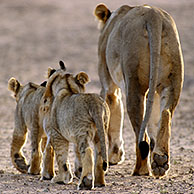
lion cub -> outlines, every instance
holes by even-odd
[[[87,73],[82,72],[74,76],[61,70],[54,73],[48,80],[45,93],[42,102],[41,110],[44,115],[44,119],[43,124],[48,137],[48,145],[51,143],[55,152],[59,171],[58,175],[55,175],[51,182],[63,182],[68,183],[72,181],[72,174],[70,165],[68,159],[69,142],[73,142],[75,144],[76,158],[76,169],[81,170],[81,177],[78,185],[78,189],[91,189],[95,186],[105,186],[104,174],[107,169],[108,160],[107,151],[107,132],[109,124],[109,119],[110,115],[109,108],[105,101],[97,94],[82,93],[85,89],[85,85],[89,80]],[[89,143],[93,143],[95,149],[94,153]]]
[[[17,103],[15,113],[15,126],[12,139],[11,148],[11,157],[14,167],[22,173],[39,174],[41,170],[41,163],[42,159],[41,146],[42,144],[42,151],[43,153],[47,138],[44,132],[43,127],[42,118],[39,114],[40,101],[45,91],[45,81],[40,85],[35,84],[30,82],[24,86],[19,83],[19,81],[12,77],[8,82],[8,89],[13,92]],[[47,154],[47,165],[45,168],[45,178],[50,179],[54,176],[53,168],[53,160],[48,159],[53,157],[54,154],[52,148],[46,150]],[[22,152],[22,149],[26,140],[27,132],[27,128],[31,134],[30,139],[31,137],[31,159],[29,165],[27,164],[26,159]],[[48,77],[52,75],[56,70],[49,68],[48,71]],[[60,65],[61,69],[65,68],[63,63],[61,60]]]

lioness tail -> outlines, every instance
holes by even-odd
[[[155,94],[158,77],[159,66],[160,60],[161,45],[162,27],[162,21],[160,16],[155,9],[151,9],[149,13],[150,14],[148,18],[149,18],[146,25],[148,33],[149,44],[150,52],[150,70],[149,85],[149,89],[148,96],[146,104],[146,110],[145,114],[140,130],[139,137],[138,141],[142,159],[144,159],[147,157],[149,150],[149,146],[146,141],[143,141],[144,136],[146,127],[149,121],[150,116],[152,111],[152,107],[154,98],[154,94]]]

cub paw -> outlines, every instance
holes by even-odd
[[[94,188],[94,182],[92,178],[92,175],[90,175],[83,177],[83,178],[81,182],[78,186],[78,190],[90,190]]]
[[[66,174],[65,172],[65,176],[64,180],[65,184],[68,184],[72,182],[73,180],[73,175],[69,170]]]
[[[31,166],[28,168],[28,173],[32,175],[39,175],[41,170],[40,168],[36,168]]]
[[[51,174],[47,173],[49,172],[44,173],[46,172],[42,172],[41,179],[39,180],[52,180],[52,179],[54,175],[53,173]]]
[[[105,187],[106,183],[105,185],[105,182],[95,182],[95,187]]]
[[[40,180],[50,180],[54,177],[52,176],[48,177],[44,176],[42,176]]]
[[[25,157],[18,153],[17,152],[14,156],[14,159],[13,163],[17,170],[18,170],[23,173],[28,173],[29,165],[27,165]]]
[[[52,184],[53,183],[62,184],[65,184],[64,180],[61,176],[57,175],[55,176],[51,179]]]
[[[155,153],[153,155],[153,162],[151,164],[152,174],[157,178],[161,177],[165,175],[169,169],[169,163],[168,159],[169,161],[168,155],[164,154],[166,155],[159,155]]]
[[[76,177],[80,178],[81,176],[82,171],[82,167],[80,167],[76,169],[74,173]]]
[[[57,175],[53,177],[51,181],[52,183],[63,184],[68,184],[72,182],[73,178],[73,176],[71,172],[68,172],[62,175]]]

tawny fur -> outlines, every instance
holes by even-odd
[[[92,189],[96,185],[102,186],[105,185],[104,176],[108,162],[107,151],[107,140],[106,136],[108,128],[110,115],[108,106],[104,100],[97,94],[89,94],[83,93],[85,90],[85,85],[89,80],[87,73],[82,72],[74,76],[71,74],[57,71],[49,78],[42,103],[42,112],[45,118],[44,122],[45,130],[48,136],[56,154],[56,158],[59,170],[59,172],[52,180],[52,182],[63,182],[67,183],[72,181],[72,175],[70,165],[67,165],[68,161],[68,154],[69,142],[73,142],[75,146],[76,159],[75,164],[75,169],[81,171],[74,174],[81,174],[78,189],[85,189],[83,188]],[[98,166],[98,169],[94,169],[94,157],[90,145],[93,141],[94,142],[96,162],[95,166]],[[101,179],[95,178],[93,177],[101,177]]]
[[[45,91],[45,87],[41,86],[45,84],[38,85],[30,82],[24,86],[19,83],[19,81],[12,77],[8,82],[8,89],[13,92],[17,103],[15,113],[15,127],[13,133],[12,141],[11,146],[11,157],[13,165],[22,173],[38,174],[41,172],[42,152],[44,152],[44,161],[46,161],[46,166],[43,166],[45,174],[41,175],[46,179],[51,179],[54,175],[54,169],[53,171],[54,162],[53,158],[54,154],[52,147],[48,147],[45,149],[46,144],[47,140],[46,134],[44,133],[43,126],[43,117],[39,114],[40,104],[41,99]],[[28,165],[26,159],[23,154],[22,150],[26,140],[28,130],[32,134],[30,135],[31,139],[31,159]],[[55,70],[48,67],[48,77],[50,77]],[[62,66],[62,62],[60,62],[61,69],[64,68],[64,63]]]
[[[29,83],[24,86],[21,85],[15,78],[11,78],[8,83],[8,87],[14,94],[17,103],[15,113],[15,126],[11,146],[11,156],[13,165],[22,173],[39,174],[41,170],[41,162],[42,158],[41,145],[41,139],[46,137],[42,125],[42,121],[39,115],[39,110],[40,100],[44,93],[45,89],[46,88],[32,83]],[[22,152],[22,149],[26,140],[27,129],[29,129],[31,136],[31,149],[32,147],[31,155],[31,159],[29,165],[27,163],[25,157]]]
[[[113,163],[119,162],[120,157],[115,160],[116,156],[112,159],[113,152],[116,150],[119,157],[123,152],[122,123],[123,125],[123,106],[121,96],[120,87],[126,96],[127,111],[133,127],[136,137],[136,165],[132,175],[145,175],[149,174],[147,159],[149,148],[148,144],[150,141],[150,151],[151,172],[156,177],[161,177],[165,175],[169,169],[170,159],[169,143],[170,141],[171,121],[174,111],[178,103],[183,84],[184,66],[180,42],[175,23],[171,16],[166,12],[158,8],[145,5],[132,7],[125,5],[112,12],[103,4],[96,6],[95,13],[96,16],[102,24],[98,45],[98,71],[102,87],[101,94],[108,104],[111,112],[110,127],[108,131],[110,139],[109,145],[112,149],[109,154],[109,161]],[[148,136],[145,134],[146,126]],[[143,105],[146,100],[146,106]],[[114,149],[114,144],[117,149]]]

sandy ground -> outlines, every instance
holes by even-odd
[[[40,83],[45,79],[44,76],[48,66],[57,67],[58,61],[62,59],[66,62],[68,70],[73,73],[84,71],[89,74],[91,81],[87,88],[87,92],[95,92],[99,93],[100,87],[97,72],[97,42],[99,34],[97,27],[97,23],[93,16],[93,11],[97,3],[101,2],[97,0],[63,0],[35,0],[31,1],[27,0],[16,0],[12,1],[4,0],[0,0],[0,110],[0,193],[135,193],[194,193],[194,110],[193,106],[194,88],[194,66],[193,57],[194,43],[193,39],[194,31],[194,0],[165,0],[161,1],[157,0],[140,1],[134,0],[120,0],[104,1],[111,9],[115,9],[124,4],[136,5],[145,3],[161,7],[170,13],[175,18],[180,35],[184,57],[185,65],[185,81],[180,103],[176,110],[173,120],[173,124],[171,142],[171,168],[168,176],[160,180],[149,177],[135,177],[131,175],[135,162],[135,153],[134,134],[127,116],[125,116],[124,131],[126,158],[123,164],[111,167],[106,176],[107,186],[103,188],[97,188],[93,191],[76,191],[76,185],[78,181],[75,179],[73,184],[69,185],[60,185],[52,184],[48,181],[40,182],[40,176],[33,176],[19,173],[13,166],[10,159],[10,145],[14,124],[14,118],[15,100],[11,97],[11,93],[7,89],[7,82],[10,77],[15,76],[23,85],[29,81]],[[30,142],[28,140],[23,151],[29,160],[30,153]],[[73,160],[73,153],[70,151],[71,160]]]

